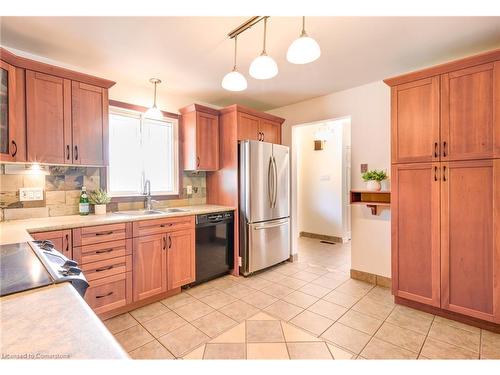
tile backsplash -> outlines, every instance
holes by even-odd
[[[40,217],[69,215],[78,214],[78,205],[81,187],[85,186],[89,192],[101,187],[100,168],[96,167],[48,166],[48,175],[30,175],[18,173],[15,170],[20,170],[24,167],[8,165],[2,165],[2,172],[0,176],[0,207],[1,211],[0,220],[8,220]],[[160,201],[154,205],[160,207],[167,207],[198,204],[206,204],[206,181],[204,172],[197,173],[185,172],[182,179],[182,190],[179,199],[172,199]],[[44,201],[29,201],[21,202],[19,196],[19,189],[25,187],[44,187]],[[135,202],[113,202],[108,205],[108,211],[139,209],[143,207],[143,200]],[[187,195],[187,185],[193,186],[193,194]]]

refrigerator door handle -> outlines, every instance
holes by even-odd
[[[273,160],[274,180],[273,187],[274,185],[273,204],[273,208],[277,207],[276,206],[277,195],[278,185],[278,179],[277,172],[278,174],[277,168],[276,161],[273,155]]]
[[[288,223],[288,219],[283,220],[275,221],[274,221],[267,224],[258,225],[254,227],[254,230],[259,230],[272,228],[281,226],[289,224]]]
[[[274,207],[273,206],[274,188],[274,179],[272,176],[274,172],[272,160],[271,156],[269,160],[268,171],[268,196],[270,208]]]

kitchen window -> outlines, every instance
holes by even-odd
[[[178,156],[178,119],[166,118],[160,120],[148,119],[140,112],[120,108],[110,107],[109,122],[109,149],[108,190],[109,194],[114,197],[125,196],[137,196],[142,195],[145,180],[151,180],[151,195],[177,195],[179,191],[178,186],[179,167]]]

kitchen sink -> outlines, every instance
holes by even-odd
[[[190,210],[178,208],[168,208],[166,209],[161,210],[166,213],[185,212],[187,212]]]
[[[131,215],[135,215],[139,216],[144,215],[150,215],[161,214],[165,213],[164,211],[156,210],[130,210],[128,211],[120,211],[114,212],[114,214]]]

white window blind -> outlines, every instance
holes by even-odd
[[[171,195],[178,194],[178,158],[177,121],[173,119],[155,120],[145,118],[142,113],[111,107],[110,111],[109,124],[109,157],[108,180],[108,191],[111,196],[136,196],[142,194],[145,180],[151,180],[151,193],[155,195]]]

